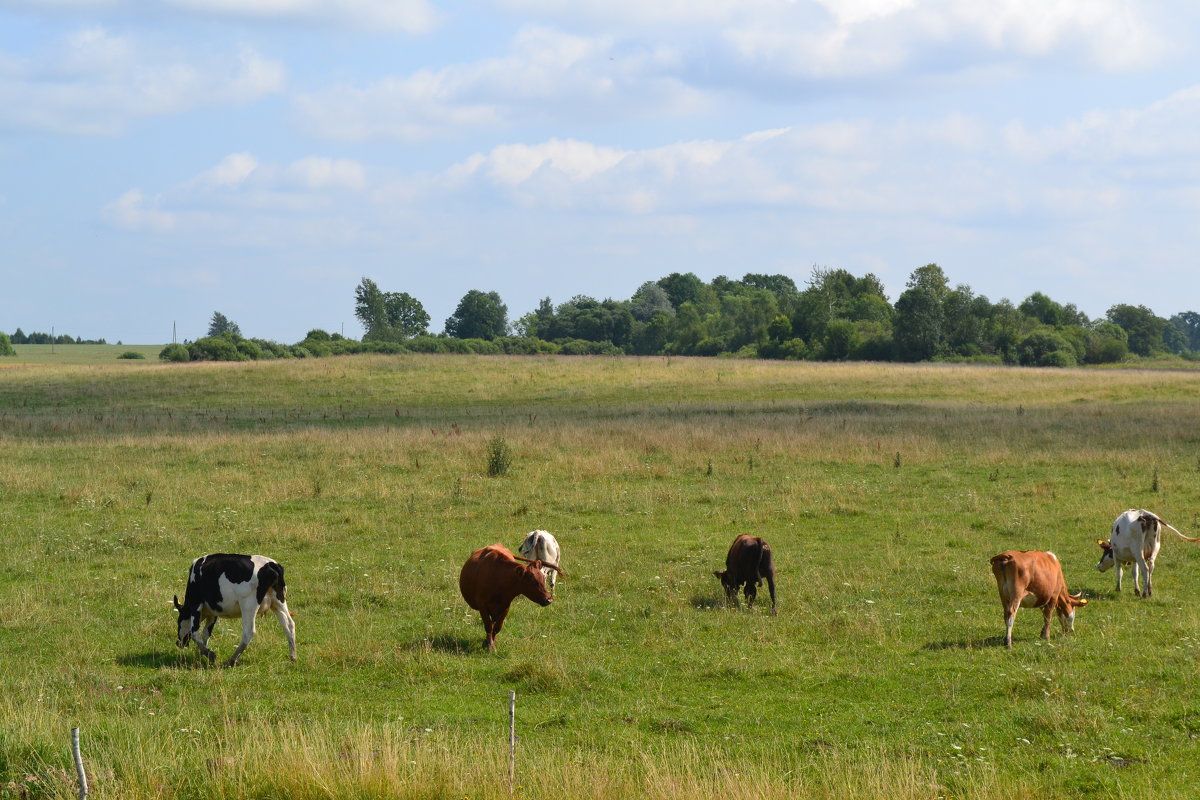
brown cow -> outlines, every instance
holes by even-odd
[[[752,608],[757,592],[757,588],[765,577],[768,584],[771,600],[771,614],[776,615],[775,574],[771,548],[764,538],[741,534],[735,538],[727,555],[725,571],[712,573],[722,582],[727,599],[737,604],[737,591],[743,584],[748,606]]]
[[[548,606],[553,599],[546,586],[542,567],[561,572],[557,565],[537,560],[531,560],[515,556],[500,543],[474,550],[460,572],[459,584],[462,595],[471,608],[480,612],[486,636],[485,645],[488,650],[494,650],[496,637],[500,631],[512,601],[521,594],[542,606]]]
[[[1013,551],[1009,550],[994,556],[990,559],[1004,612],[1006,628],[1005,645],[1012,648],[1012,630],[1018,607],[1036,607],[1042,609],[1044,616],[1043,639],[1049,640],[1052,612],[1057,612],[1064,634],[1073,632],[1075,609],[1088,603],[1079,593],[1072,595],[1068,592],[1060,564],[1054,553],[1047,551]]]

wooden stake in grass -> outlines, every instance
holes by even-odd
[[[515,789],[515,744],[516,740],[515,727],[515,691],[510,689],[509,708],[509,782],[510,795],[514,793]]]
[[[86,800],[88,793],[88,788],[86,775],[81,755],[80,744],[80,729],[77,727],[72,729],[72,751],[78,779],[79,787],[78,795],[80,800]]]

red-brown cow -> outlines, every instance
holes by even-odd
[[[500,631],[512,601],[521,594],[542,606],[548,606],[553,600],[546,586],[542,567],[561,572],[557,565],[537,560],[530,560],[516,556],[500,543],[474,550],[460,572],[459,584],[462,595],[470,607],[480,612],[485,632],[485,646],[490,650],[495,650],[495,640]]]
[[[727,554],[725,571],[712,573],[721,581],[726,593],[727,599],[737,604],[737,591],[743,584],[748,607],[752,606],[757,594],[757,588],[765,577],[771,597],[771,614],[776,615],[775,572],[771,548],[764,538],[741,534],[734,540]]]
[[[1036,607],[1042,609],[1044,616],[1043,639],[1049,640],[1052,612],[1057,611],[1064,634],[1073,632],[1075,609],[1088,603],[1079,593],[1072,595],[1068,592],[1060,564],[1054,553],[1047,551],[1006,551],[990,558],[1004,612],[1006,628],[1005,645],[1012,648],[1012,630],[1018,607]]]

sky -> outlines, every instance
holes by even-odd
[[[1145,305],[1163,318],[1200,306],[1200,5],[1185,0],[161,0],[0,0],[0,331],[47,331],[144,345],[203,337],[215,310],[235,321],[245,335],[294,343],[314,327],[359,338],[353,291],[363,277],[421,300],[437,333],[468,290],[497,291],[515,320],[549,296],[556,305],[578,295],[627,300],[642,283],[679,271],[737,279],[749,272],[787,275],[803,288],[815,267],[878,275],[894,303],[913,270],[930,262],[993,302],[1042,292],[1097,319],[1115,304]]]

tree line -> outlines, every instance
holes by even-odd
[[[734,356],[783,359],[901,361],[948,360],[1043,366],[1064,366],[1118,362],[1131,357],[1200,359],[1200,314],[1188,310],[1164,319],[1143,305],[1114,304],[1102,318],[1090,319],[1073,304],[1062,304],[1037,291],[1016,306],[1005,298],[995,303],[963,284],[952,287],[941,266],[928,264],[913,271],[895,303],[890,302],[879,279],[873,274],[857,277],[843,269],[814,268],[803,290],[788,276],[748,273],[738,281],[720,275],[707,283],[692,273],[674,273],[642,284],[628,300],[598,299],[581,295],[556,305],[548,296],[534,310],[512,321],[498,293],[469,290],[436,337],[428,333],[430,319],[419,301],[405,292],[385,292],[367,277],[355,289],[355,312],[364,329],[363,343],[392,343],[416,350],[461,352],[466,341],[471,352],[547,352],[608,354]]]
[[[376,352],[731,356],[775,359],[905,361],[936,360],[1061,367],[1172,357],[1200,361],[1200,312],[1185,311],[1164,319],[1143,305],[1117,304],[1096,320],[1037,291],[1016,305],[1006,299],[994,303],[965,284],[952,286],[941,267],[930,263],[914,270],[894,303],[888,299],[881,281],[873,273],[858,277],[843,269],[814,268],[803,289],[788,276],[748,273],[737,281],[721,275],[706,283],[693,273],[675,273],[642,284],[628,300],[597,299],[581,294],[557,305],[547,296],[534,309],[513,320],[497,291],[468,290],[438,333],[430,333],[430,317],[419,300],[405,292],[386,291],[365,276],[354,290],[354,311],[364,330],[361,342],[314,328],[300,342],[290,345],[243,336],[237,323],[215,311],[205,338],[165,347],[159,357],[170,361],[268,359]],[[12,343],[84,343],[68,336],[25,335],[18,328]]]

